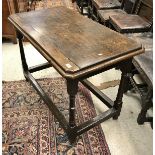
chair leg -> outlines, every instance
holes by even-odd
[[[152,98],[152,91],[153,90],[149,89],[147,94],[146,95],[145,99],[143,96],[142,103],[142,107],[141,111],[138,116],[137,121],[137,123],[140,125],[145,123],[143,122],[151,121],[152,122],[151,118],[150,120],[146,117],[147,111],[147,110],[152,107],[152,100],[151,102]]]
[[[88,18],[91,18],[91,5],[90,2],[91,4],[90,0],[88,0]]]
[[[137,119],[137,123],[140,125],[144,124],[145,120],[146,122],[146,117],[147,109],[146,108],[142,108],[140,113],[139,114]]]
[[[147,118],[146,115],[148,109],[152,107],[152,100],[151,102],[152,98],[153,94],[152,95],[153,91],[150,87],[145,95],[142,90],[142,89],[139,88],[138,86],[139,86],[135,81],[133,78],[133,75],[131,74],[129,74],[128,77],[132,86],[139,95],[140,95],[142,103],[142,107],[141,111],[138,116],[137,121],[137,123],[140,125],[145,123],[143,122],[152,122],[152,119]]]

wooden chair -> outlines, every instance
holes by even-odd
[[[140,95],[142,103],[142,108],[138,116],[137,121],[139,125],[144,124],[144,122],[151,122],[151,126],[153,127],[153,118],[151,117],[147,117],[147,110],[151,108],[153,105],[153,33],[151,32],[145,32],[147,33],[131,34],[127,34],[128,37],[142,44],[145,48],[145,53],[142,54],[133,58],[133,65],[137,72],[140,76],[143,82],[143,84],[137,84],[133,77],[135,73],[135,70],[133,70],[131,75],[129,76],[130,84],[129,89],[132,88]]]
[[[88,14],[90,18],[91,16],[91,18],[96,20],[97,22],[97,10],[113,9],[120,9],[121,7],[121,3],[117,0],[89,0],[88,3]]]
[[[133,63],[135,67],[138,71],[141,76],[141,77],[146,84],[146,86],[140,87],[134,80],[132,75],[130,78],[130,80],[133,86],[140,95],[141,97],[142,104],[142,108],[138,116],[137,120],[138,124],[144,124],[144,122],[149,122],[153,123],[152,118],[146,116],[147,112],[147,110],[153,106],[153,72],[153,51],[148,51],[143,54],[138,56],[137,56],[133,59]]]
[[[151,25],[152,27],[153,20],[152,16],[153,12],[153,9],[151,5],[147,3],[143,0],[140,0],[139,4],[137,6],[136,10],[136,14],[133,15],[129,14],[125,14],[113,15],[109,17],[109,22],[116,31],[122,33],[132,33],[145,32],[150,31]]]
[[[136,3],[137,5],[137,0],[133,3],[131,3],[131,0],[122,0],[121,3],[121,9],[110,9],[98,10],[97,13],[98,21],[106,26],[109,26],[109,17],[113,15],[117,15],[118,16],[120,14],[133,13],[135,8]]]

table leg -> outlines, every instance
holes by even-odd
[[[83,16],[83,2],[84,4],[83,0],[81,0],[80,4],[81,8],[81,13]]]
[[[60,124],[66,132],[68,131],[70,127],[67,121],[63,115],[58,109],[47,94],[44,91],[39,84],[34,78],[31,74],[30,72],[33,72],[38,71],[42,69],[44,69],[50,66],[49,63],[45,63],[45,64],[32,67],[28,68],[28,67],[25,56],[24,52],[23,41],[22,43],[23,38],[22,34],[19,32],[17,32],[17,36],[19,41],[19,45],[21,57],[22,64],[24,76],[25,76],[26,80],[30,82],[34,88],[38,93],[41,98],[42,100],[43,98],[43,100],[50,110],[54,115],[56,119],[60,122]]]
[[[74,80],[76,81],[72,80],[69,79],[69,81],[67,78],[67,91],[69,95],[69,126],[72,128],[76,126],[75,119],[75,97],[78,91],[78,81]]]
[[[22,41],[24,37],[23,36],[20,32],[17,31],[17,37],[19,41],[19,45],[21,58],[23,70],[24,74],[27,70],[28,72],[28,67],[25,56],[24,52],[23,41]]]
[[[120,68],[122,72],[121,79],[117,95],[116,100],[114,102],[114,106],[116,109],[117,110],[118,110],[117,114],[112,118],[114,119],[118,119],[118,118],[120,114],[123,102],[122,101],[124,90],[127,86],[128,84],[128,75],[131,71],[131,68],[132,62],[133,61],[129,60],[126,62],[122,63],[121,67]]]

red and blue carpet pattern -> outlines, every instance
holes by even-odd
[[[25,81],[17,81],[13,82],[3,82],[3,92],[2,96],[3,110],[3,127],[2,140],[3,142],[2,147],[3,155],[111,155],[103,133],[101,126],[97,126],[85,133],[81,135],[74,146],[70,145],[67,138],[66,134],[52,114],[39,96],[29,83]],[[68,95],[66,91],[66,84],[64,79],[60,78],[55,78],[53,79],[42,79],[38,80],[38,81],[45,91],[51,98],[54,103],[56,104],[60,111],[62,111],[66,118],[68,117]],[[76,123],[79,124],[95,116],[96,114],[89,91],[82,86],[82,84],[79,84],[79,90],[76,99]]]
[[[72,1],[70,0],[34,0],[32,4],[27,2],[29,1],[27,0],[19,0],[18,3],[19,8],[20,12],[26,12],[26,10],[38,10],[48,8],[59,6],[64,6],[73,10],[76,10],[76,3],[72,3]]]
[[[76,4],[71,2],[73,1],[71,0],[43,0],[39,1],[36,1],[35,6],[35,8],[36,10],[44,8],[49,8],[57,6],[66,6],[68,8],[72,9],[76,9]]]

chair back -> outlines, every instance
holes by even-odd
[[[134,13],[136,8],[137,8],[137,4],[138,5],[140,0],[121,0],[121,9],[122,9],[129,14],[133,14]]]
[[[146,20],[151,23],[153,22],[153,1],[151,0],[140,0],[139,4],[138,5],[136,10],[135,11],[136,15],[137,13],[138,15]]]
[[[122,0],[122,7],[121,8],[126,12],[130,14],[131,13],[135,2],[134,1],[136,0]]]

